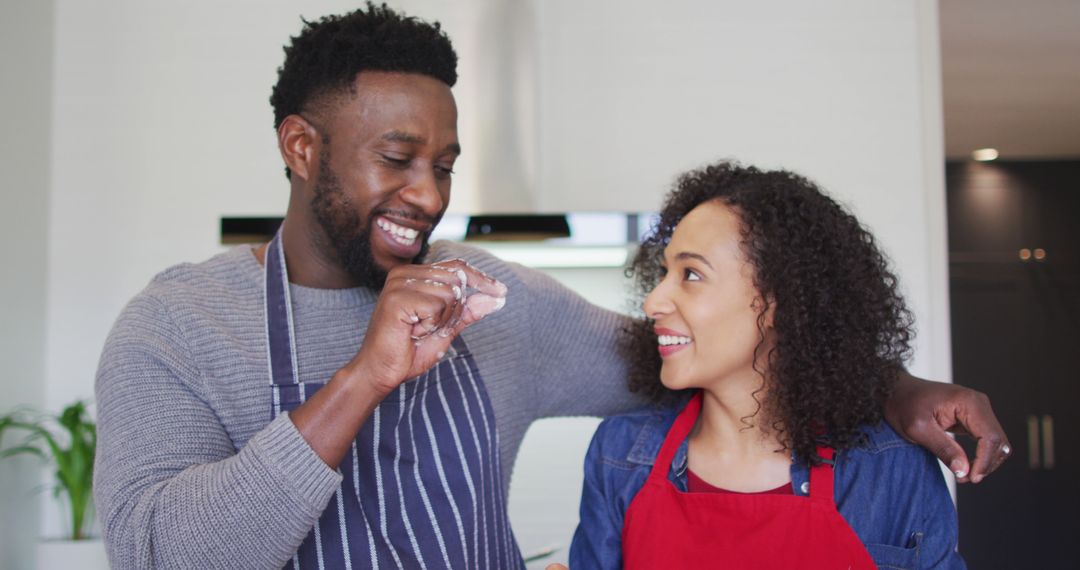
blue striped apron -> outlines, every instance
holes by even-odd
[[[404,383],[374,410],[339,467],[344,480],[319,520],[286,567],[298,570],[336,568],[521,568],[525,567],[511,531],[503,489],[498,435],[490,401],[468,348],[459,336],[444,359],[426,373]],[[298,407],[324,383],[300,383],[288,279],[280,231],[268,246],[265,267],[265,290],[268,357],[273,395],[272,417]]]

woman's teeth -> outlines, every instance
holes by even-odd
[[[419,234],[417,230],[400,226],[381,218],[376,220],[377,226],[392,236],[392,238],[400,244],[408,246],[413,244]]]
[[[665,346],[689,344],[691,342],[691,338],[682,336],[664,335],[659,335],[658,338],[660,346]]]

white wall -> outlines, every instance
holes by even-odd
[[[892,253],[921,326],[914,372],[942,379],[949,377],[946,299],[943,184],[940,169],[941,132],[935,0],[713,2],[680,0],[675,3],[532,0],[507,17],[508,0],[391,2],[444,23],[461,57],[458,96],[464,152],[455,180],[454,212],[481,209],[481,181],[523,178],[540,191],[532,198],[540,209],[652,210],[674,173],[723,155],[800,170],[852,203]],[[176,262],[202,259],[218,251],[217,226],[220,215],[280,214],[288,194],[276,149],[268,98],[285,39],[299,30],[299,13],[309,17],[355,8],[356,2],[261,0],[165,2],[56,0],[53,111],[46,267],[48,305],[44,400],[52,409],[92,393],[93,374],[104,337],[123,304],[159,270]],[[537,67],[518,84],[491,75],[507,60],[491,62],[489,32],[499,21],[538,26],[536,52],[521,48],[509,62]],[[525,115],[514,119],[519,130],[492,125],[492,99],[512,95]],[[520,168],[506,172],[481,165],[481,159],[505,146],[516,153]],[[514,137],[504,145],[490,133]]]
[[[0,292],[4,305],[0,328],[0,415],[22,405],[41,406],[45,382],[44,360],[47,263],[46,255],[49,184],[49,131],[51,107],[53,2],[49,0],[23,0],[0,3],[0,106],[6,118],[0,133],[0,169],[4,174],[0,187],[0,265],[3,269]],[[32,567],[38,516],[36,492],[41,482],[40,462],[32,458],[0,461],[0,568],[25,568]],[[4,439],[8,445],[14,441],[12,433]]]
[[[935,312],[946,293],[941,123],[936,1],[854,0],[727,2],[673,0],[662,5],[641,2],[549,0],[533,2],[539,28],[553,32],[540,34],[538,90],[538,206],[540,210],[592,210],[616,207],[630,211],[656,210],[659,193],[669,187],[676,173],[728,156],[763,166],[790,168],[808,176],[855,209],[862,220],[869,224],[897,265],[921,330],[914,370],[943,379],[949,374],[946,312]]]
[[[936,30],[936,4],[929,0],[791,2],[677,2],[659,12],[651,3],[533,2],[538,33],[539,208],[653,210],[676,172],[724,155],[805,172],[851,204],[876,232],[897,263],[924,331],[934,330],[928,308],[946,282],[927,261],[945,250],[940,215],[943,192],[937,149],[926,146],[940,139],[940,103],[923,95],[940,91],[937,68],[926,69],[923,54],[937,55],[936,37],[920,36],[925,25]],[[351,7],[352,2],[260,2],[254,1],[165,3],[118,0],[105,4],[60,0],[57,5],[56,81],[51,220],[49,354],[65,358],[49,358],[47,402],[56,405],[85,390],[104,334],[119,308],[154,272],[173,262],[203,258],[215,251],[220,214],[273,214],[282,212],[287,192],[275,146],[268,97],[285,38],[298,30],[298,13],[310,17]],[[477,67],[475,18],[492,3],[478,1],[457,10],[445,1],[403,2],[410,10],[444,20],[462,56],[459,96],[465,152],[451,207],[477,209],[475,153],[485,114],[469,96],[486,90],[469,79]],[[923,334],[915,370],[940,377],[948,367],[931,364],[947,358],[946,339]]]

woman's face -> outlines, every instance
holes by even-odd
[[[732,208],[716,200],[700,204],[681,220],[664,252],[666,275],[645,299],[644,310],[654,320],[663,362],[661,380],[669,389],[712,388],[731,378],[741,378],[760,384],[761,377],[753,368],[754,352],[762,338],[756,323],[762,302],[753,283],[753,268],[745,259],[740,246],[742,222]],[[771,326],[771,309],[764,323],[767,331]]]

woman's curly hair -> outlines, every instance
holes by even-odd
[[[682,175],[667,197],[658,222],[642,244],[626,273],[635,279],[635,295],[641,300],[662,280],[662,253],[679,221],[698,205],[715,200],[731,207],[740,218],[742,229],[742,251],[754,269],[754,284],[764,301],[757,323],[764,339],[763,319],[770,303],[776,304],[773,322],[776,344],[767,356],[767,372],[761,370],[766,391],[760,406],[782,443],[803,460],[816,461],[816,447],[826,433],[828,444],[840,450],[860,443],[861,426],[881,422],[881,404],[891,392],[898,371],[909,356],[914,322],[898,289],[897,280],[870,232],[852,215],[805,178],[786,171],[764,171],[730,162],[720,162]],[[659,358],[651,322],[644,318],[631,327],[630,357],[634,362],[629,388],[659,401],[673,394],[659,382]]]

